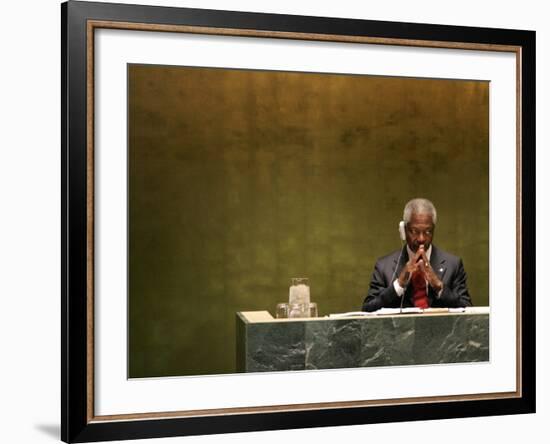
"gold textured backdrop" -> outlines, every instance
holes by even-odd
[[[287,300],[290,277],[310,277],[312,300],[319,304],[320,315],[361,309],[376,258],[401,247],[397,231],[405,201],[420,196],[432,199],[440,215],[434,241],[436,245],[463,258],[474,305],[488,305],[489,141],[489,82],[140,65],[129,65],[129,377],[232,373],[235,369],[235,311],[269,310],[272,314],[276,303]]]

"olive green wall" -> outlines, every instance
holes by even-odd
[[[129,65],[129,377],[229,373],[235,371],[235,311],[274,310],[275,303],[287,300],[290,277],[310,277],[312,300],[319,304],[320,315],[360,309],[376,258],[400,247],[397,226],[407,199],[420,196],[432,199],[440,215],[433,243],[463,258],[474,305],[488,305],[488,126],[489,86],[487,82]]]

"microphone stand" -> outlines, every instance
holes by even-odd
[[[390,281],[390,285],[394,285],[394,281],[396,274],[398,268],[400,264],[402,255],[403,255],[403,251],[405,250],[405,246],[403,244],[400,254],[399,254],[396,266],[394,269],[391,280]],[[402,312],[405,293],[403,293],[402,297],[401,295],[400,312],[399,311],[400,315]]]

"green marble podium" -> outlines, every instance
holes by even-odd
[[[274,319],[267,311],[237,312],[237,372],[254,372],[325,369],[404,365],[479,362],[489,361],[489,307],[473,307],[462,313],[432,313],[385,315],[364,317],[292,319]]]

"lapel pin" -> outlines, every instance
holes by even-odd
[[[443,272],[443,268],[441,268],[440,267],[439,272]]]

